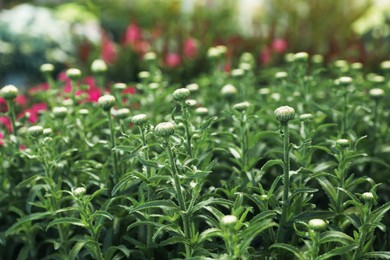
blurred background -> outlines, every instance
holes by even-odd
[[[82,0],[78,1],[48,0],[23,1],[19,0],[0,0],[0,83],[4,85],[10,83],[24,87],[32,85],[42,80],[39,70],[40,65],[44,63],[54,63],[57,73],[69,67],[77,67],[88,73],[91,62],[99,57],[109,65],[109,79],[114,81],[131,82],[137,80],[137,74],[142,68],[142,58],[145,53],[152,51],[158,54],[160,66],[173,80],[179,81],[184,78],[193,77],[208,70],[206,59],[208,48],[218,45],[227,45],[225,70],[230,70],[243,52],[248,51],[255,55],[259,71],[262,67],[278,65],[282,62],[287,53],[305,51],[311,54],[322,54],[326,63],[341,59],[351,62],[361,62],[370,70],[376,70],[379,62],[390,58],[390,0],[384,0],[232,0]]]

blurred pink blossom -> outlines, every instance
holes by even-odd
[[[271,46],[273,51],[277,53],[282,53],[286,51],[288,46],[287,41],[283,39],[278,38],[273,40]]]
[[[173,68],[179,66],[181,62],[181,58],[179,54],[177,53],[168,53],[165,58],[165,64],[169,67]]]
[[[192,38],[189,38],[185,40],[184,45],[183,52],[185,57],[188,58],[192,58],[196,56],[198,50],[197,49],[197,44],[196,40]]]

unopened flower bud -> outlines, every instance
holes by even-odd
[[[43,135],[47,136],[51,134],[52,134],[52,129],[50,128],[44,128],[43,131]]]
[[[44,63],[46,64],[42,64],[40,67],[40,71],[44,74],[49,74],[53,73],[53,72],[55,69],[54,65],[49,63]]]
[[[107,65],[104,60],[101,59],[97,59],[93,61],[91,65],[91,71],[96,74],[101,74],[106,72],[108,68]]]
[[[241,62],[239,65],[239,69],[241,69],[245,72],[246,71],[250,71],[252,69],[252,65],[249,63],[245,62]]]
[[[4,98],[6,100],[12,100],[17,97],[18,93],[18,89],[13,85],[5,85],[0,91],[0,96]]]
[[[336,140],[336,145],[340,146],[341,147],[348,147],[350,142],[348,139],[340,139]]]
[[[314,116],[310,113],[305,113],[307,114],[303,114],[299,116],[299,119],[302,121],[308,121],[312,119],[313,117]]]
[[[374,88],[369,90],[369,95],[374,98],[380,98],[384,96],[385,94],[384,90],[379,88]]]
[[[354,71],[359,71],[363,68],[363,64],[359,62],[356,62],[351,64],[351,69],[356,70]]]
[[[109,111],[115,104],[116,100],[114,96],[110,95],[103,95],[105,96],[101,96],[98,100],[98,103],[101,108],[105,111]]]
[[[147,53],[143,56],[143,59],[146,61],[153,61],[157,59],[157,54],[154,52],[149,52]]]
[[[221,94],[224,96],[229,97],[235,96],[238,92],[236,87],[231,84],[229,84],[225,85],[221,90]]]
[[[164,123],[159,123],[154,129],[155,134],[158,136],[163,137],[165,138],[170,136],[174,134],[175,130],[175,127],[173,123],[169,122],[162,122]]]
[[[81,115],[88,115],[89,114],[89,110],[87,109],[81,109],[77,112]]]
[[[179,88],[174,91],[172,95],[173,95],[173,98],[177,101],[182,101],[186,99],[190,94],[190,91],[188,89],[184,88]]]
[[[232,227],[237,223],[238,219],[236,216],[232,215],[225,215],[227,216],[223,216],[221,220],[221,225],[225,227]]]
[[[366,202],[370,202],[374,201],[375,197],[374,199],[374,196],[372,192],[366,192],[361,195],[363,200]]]
[[[350,86],[348,85],[352,84],[353,79],[351,77],[345,76],[343,77],[341,77],[336,80],[336,84],[343,86]]]
[[[65,107],[54,107],[52,113],[53,111],[53,115],[57,118],[65,118],[68,112],[68,109]]]
[[[83,196],[86,192],[86,189],[83,187],[80,187],[76,188],[73,192],[74,196],[79,197],[79,196]]]
[[[132,117],[132,122],[137,125],[141,126],[149,122],[149,119],[147,115],[145,114],[139,114]]]
[[[195,111],[196,114],[200,116],[208,115],[209,114],[209,110],[207,108],[203,107],[198,107]]]
[[[71,79],[72,80],[76,81],[77,80],[81,77],[81,71],[79,69],[75,68],[71,68],[66,71],[66,73],[67,77]]]
[[[277,120],[283,124],[285,124],[289,121],[293,119],[294,119],[295,115],[295,110],[291,107],[287,106],[284,106],[277,108],[274,112],[276,116]]]
[[[199,90],[199,85],[195,83],[192,83],[186,86],[186,88],[191,92],[195,92]]]
[[[308,223],[309,228],[313,230],[314,231],[322,231],[326,229],[328,225],[327,222],[322,219],[311,219]]]
[[[309,57],[308,53],[304,52],[297,52],[299,53],[295,53],[294,56],[294,62],[307,62]]]
[[[32,126],[27,129],[28,134],[32,137],[38,137],[42,135],[43,133],[43,127],[41,126]]]
[[[278,71],[280,72],[275,73],[275,78],[281,80],[286,79],[288,75],[287,72],[283,71]]]
[[[246,111],[251,105],[252,104],[246,101],[238,103],[234,105],[233,104],[233,109],[237,110],[238,111]]]
[[[316,54],[312,56],[311,61],[315,64],[322,64],[324,59],[324,58],[323,56],[319,54]]]
[[[125,90],[127,87],[128,86],[124,83],[118,82],[120,83],[116,83],[112,85],[112,87],[114,90],[121,91]]]
[[[384,61],[380,63],[380,68],[384,71],[390,71],[390,60],[386,60],[388,61]]]
[[[186,106],[190,107],[194,107],[197,106],[198,103],[197,100],[193,99],[189,99],[185,101]]]
[[[113,115],[117,118],[120,119],[124,119],[128,117],[130,113],[130,110],[127,108],[123,108],[119,109],[115,111],[114,111]]]
[[[241,68],[237,68],[239,69],[234,69],[231,71],[231,75],[236,78],[238,78],[242,77],[245,73],[245,71]]]
[[[150,72],[146,71],[142,71],[138,73],[138,77],[143,80],[150,78]]]

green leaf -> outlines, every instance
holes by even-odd
[[[275,248],[282,249],[294,254],[298,259],[303,260],[305,259],[303,253],[302,255],[301,250],[291,245],[283,243],[278,243],[271,245],[270,248]]]
[[[80,240],[74,245],[69,254],[69,258],[67,259],[72,260],[76,259],[76,258],[80,251],[85,245],[86,244],[90,242],[91,241],[84,239],[86,240]]]
[[[155,200],[157,201],[152,201],[146,202],[142,204],[137,206],[133,206],[128,208],[130,214],[137,211],[140,211],[153,208],[159,208],[163,210],[179,210],[179,208],[173,201],[169,200]]]
[[[370,215],[370,223],[379,223],[382,219],[385,213],[389,210],[390,210],[390,202],[387,202],[380,207],[373,211]]]
[[[161,244],[158,245],[163,246],[172,245],[180,243],[184,244],[188,244],[188,240],[183,237],[179,236],[174,236],[172,237],[171,237],[159,243]]]
[[[335,242],[342,243],[340,244],[346,245],[350,245],[355,242],[353,238],[346,234],[342,232],[336,231],[329,231],[321,233],[320,244]]]
[[[67,224],[72,225],[78,226],[85,227],[85,225],[80,219],[72,217],[64,217],[62,218],[58,218],[52,221],[47,225],[46,230],[47,230],[51,227],[57,225]]]
[[[137,157],[141,164],[147,167],[156,168],[154,169],[159,169],[163,168],[163,165],[160,165],[156,162],[148,160],[145,159],[140,156]]]
[[[248,248],[253,239],[259,234],[268,229],[272,227],[277,226],[277,224],[270,219],[266,219],[266,220],[257,221],[250,223],[248,227],[242,232],[238,235],[238,239],[241,240],[240,247],[240,254],[243,254]]]
[[[129,182],[135,179],[135,175],[132,173],[126,173],[124,177],[120,180],[119,181],[113,188],[111,192],[112,197],[113,196],[123,187]]]
[[[213,237],[222,237],[223,235],[221,230],[216,228],[210,228],[205,230],[200,234],[198,242],[201,243],[210,239]]]
[[[40,212],[38,213],[33,213],[23,217],[20,219],[8,229],[5,233],[6,237],[7,236],[11,234],[19,227],[23,224],[34,220],[42,219],[46,217],[50,216],[53,214],[50,212]]]
[[[275,165],[280,165],[282,168],[284,165],[284,164],[283,160],[279,159],[272,159],[270,160],[269,160],[261,167],[260,171],[263,172],[267,170],[269,168]]]
[[[356,245],[349,245],[347,246],[339,247],[331,250],[328,252],[322,255],[317,257],[317,260],[323,260],[332,258],[336,256],[344,255],[359,247]]]
[[[363,258],[365,259],[368,258],[375,258],[386,259],[390,259],[390,251],[378,251],[374,252],[370,252],[365,254]]]
[[[228,148],[230,152],[233,156],[234,158],[239,159],[241,158],[241,153],[236,149],[232,147],[228,147]]]

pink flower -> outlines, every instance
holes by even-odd
[[[102,40],[102,47],[100,55],[103,60],[107,63],[114,63],[117,58],[117,51],[115,45],[115,43],[110,39],[109,38],[106,33],[103,33]]]
[[[165,62],[167,66],[173,68],[179,66],[181,62],[181,57],[176,53],[168,53],[165,58]]]
[[[42,83],[40,84],[39,84],[33,87],[29,88],[28,93],[28,94],[32,95],[37,93],[40,92],[45,91],[49,89],[49,84],[47,83]]]
[[[283,39],[278,38],[273,40],[271,46],[272,50],[276,52],[277,53],[282,53],[286,51],[288,46],[287,41]]]
[[[7,112],[8,110],[7,104],[6,100],[0,97],[0,112]]]
[[[8,131],[10,134],[12,131],[12,127],[11,122],[9,117],[1,116],[0,119],[0,124],[2,124]]]
[[[141,40],[141,30],[139,26],[135,23],[133,22],[127,27],[124,40],[124,44],[127,45],[131,45],[135,43],[140,40]]]
[[[266,47],[267,48],[264,48],[260,55],[260,60],[261,64],[266,65],[270,63],[272,58],[271,54],[271,50],[270,49]]]
[[[3,137],[4,139],[4,135],[1,131],[0,133],[0,146],[3,146],[4,144]]]
[[[22,107],[26,107],[28,102],[28,100],[26,96],[22,95],[18,95],[15,100],[16,104]]]
[[[39,118],[39,114],[40,112],[48,109],[47,104],[45,103],[38,103],[36,104],[35,104],[29,109],[24,110],[21,114],[17,116],[19,118],[26,115],[26,113],[29,113],[28,121],[33,124],[37,122]]]
[[[188,58],[192,58],[196,56],[197,52],[197,44],[196,40],[192,38],[189,38],[185,40],[184,45],[183,52],[185,57]]]

